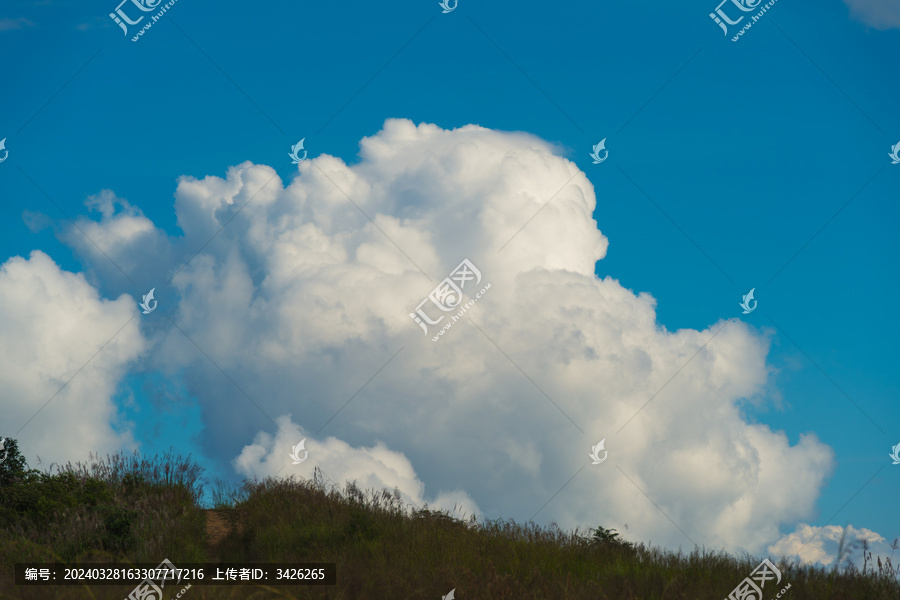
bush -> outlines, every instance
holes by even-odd
[[[46,527],[49,522],[55,520],[55,515],[60,515],[66,511],[78,507],[91,507],[112,502],[112,496],[105,483],[94,479],[81,480],[71,471],[54,475],[41,473],[0,489],[0,499],[7,522],[12,515],[18,520],[28,520],[39,528]]]
[[[361,540],[365,541],[375,539],[378,535],[378,530],[375,521],[369,513],[361,509],[355,507],[351,507],[350,519],[345,529],[345,537],[352,540]]]
[[[25,459],[19,451],[17,441],[10,438],[2,438],[3,448],[0,452],[0,458],[2,458],[2,462],[0,462],[0,488],[11,485],[18,480],[24,479],[30,473],[37,473],[37,470],[27,471],[27,467]]]
[[[593,544],[603,546],[608,546],[626,548],[632,549],[633,545],[625,540],[619,539],[619,535],[615,529],[606,529],[601,526],[596,529],[590,541]]]
[[[113,554],[122,554],[134,548],[136,541],[133,530],[138,514],[137,512],[124,507],[108,505],[101,505],[97,511],[102,515],[104,532],[101,538],[104,549]]]

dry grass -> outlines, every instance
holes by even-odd
[[[176,565],[192,562],[332,562],[337,564],[337,586],[192,586],[182,600],[289,598],[302,599],[386,599],[439,598],[454,587],[459,600],[484,599],[649,600],[654,599],[721,600],[761,562],[759,557],[738,558],[697,548],[689,554],[673,553],[620,541],[614,532],[599,527],[591,538],[562,531],[554,524],[547,528],[501,521],[483,523],[457,520],[439,512],[404,508],[396,491],[362,492],[353,484],[326,486],[318,475],[313,481],[270,480],[246,482],[231,492],[221,485],[215,493],[216,511],[205,511],[199,507],[202,468],[170,455],[145,461],[136,456],[96,460],[89,466],[68,464],[54,475],[34,472],[0,480],[0,597],[21,600],[70,599],[123,600],[134,586],[30,587],[13,585],[12,564],[25,561],[74,562],[79,560],[159,563],[166,557]],[[900,597],[897,568],[878,559],[876,570],[869,553],[863,574],[850,565],[828,571],[779,562],[783,585],[792,584],[787,600],[837,599],[896,600]],[[840,560],[846,560],[844,543]]]

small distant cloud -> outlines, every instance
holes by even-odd
[[[46,215],[42,213],[24,210],[22,216],[23,221],[32,233],[37,233],[53,225],[52,219]]]
[[[862,569],[864,559],[861,549],[862,540],[867,541],[873,555],[887,557],[892,554],[892,546],[885,537],[864,527],[858,528],[849,525],[845,528],[839,526],[829,525],[821,527],[799,523],[792,532],[784,536],[767,549],[771,556],[785,556],[790,561],[808,565],[833,566],[838,562],[840,567],[849,562]],[[847,553],[841,555],[841,540],[844,536],[843,550]]]
[[[105,26],[115,26],[105,14],[101,16],[96,16],[88,21],[80,23],[74,26],[75,30],[84,32],[90,30],[101,29]]]
[[[34,26],[34,23],[24,17],[20,17],[15,19],[7,18],[0,18],[0,32],[25,28]]]
[[[844,0],[851,12],[851,16],[865,24],[880,30],[884,30],[894,28],[900,29],[900,3],[896,0]]]

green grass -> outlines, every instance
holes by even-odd
[[[325,587],[195,586],[185,592],[183,600],[290,598],[343,599],[438,599],[455,587],[458,600],[491,599],[640,599],[722,600],[757,566],[763,557],[734,557],[697,548],[689,554],[675,553],[622,541],[615,531],[599,527],[589,536],[563,532],[554,524],[547,528],[502,521],[480,523],[458,520],[436,511],[403,507],[397,491],[363,492],[353,484],[326,486],[318,476],[312,481],[271,480],[247,481],[231,491],[222,484],[212,493],[219,513],[229,525],[227,534],[214,548],[206,537],[206,512],[200,508],[202,468],[171,454],[149,460],[120,455],[43,473],[27,469],[13,441],[7,443],[11,458],[0,464],[0,597],[21,600],[70,599],[123,600],[134,586],[14,586],[13,565],[17,562],[140,562],[158,564],[166,557],[176,565],[191,562],[336,562],[338,585]],[[863,574],[848,564],[830,569],[792,566],[774,559],[783,576],[779,588],[792,584],[784,599],[897,600],[900,596],[899,570],[888,562],[872,565],[869,553]],[[842,544],[842,561],[856,547]],[[766,589],[766,600],[779,591]]]

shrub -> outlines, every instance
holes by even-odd
[[[633,545],[625,540],[619,539],[619,535],[615,529],[606,529],[601,526],[596,529],[590,540],[592,544],[603,546],[608,546],[626,548],[632,549]]]
[[[19,480],[24,479],[29,473],[33,474],[39,472],[36,470],[28,471],[25,459],[19,451],[18,447],[17,440],[9,438],[3,438],[4,451],[0,451],[0,458],[5,454],[5,458],[0,464],[0,487],[8,486]]]
[[[101,541],[106,550],[114,554],[122,554],[134,548],[136,541],[133,530],[138,515],[136,511],[119,506],[101,505],[98,511],[102,516],[104,530]]]

